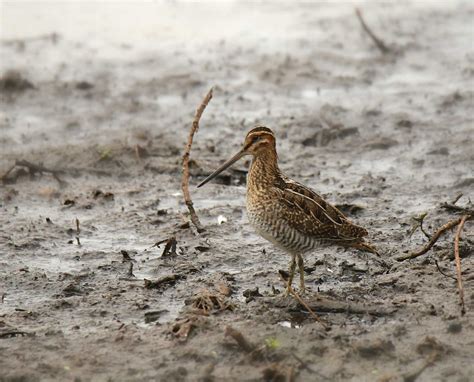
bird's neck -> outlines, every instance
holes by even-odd
[[[272,149],[259,152],[254,156],[249,170],[247,184],[248,182],[248,188],[259,188],[271,185],[276,185],[282,182],[281,173],[278,166],[278,157],[275,149]]]

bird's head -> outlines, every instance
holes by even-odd
[[[200,183],[197,187],[200,187],[207,183],[244,156],[249,155],[256,156],[268,150],[274,150],[276,145],[275,135],[271,129],[263,126],[257,126],[248,132],[244,141],[244,143],[240,151],[233,156],[220,167]]]

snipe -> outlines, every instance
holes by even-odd
[[[363,240],[368,233],[365,229],[350,222],[344,214],[326,201],[319,195],[307,187],[287,177],[279,171],[275,136],[272,130],[266,127],[258,126],[251,130],[247,135],[240,151],[199,184],[199,188],[244,156],[251,155],[253,159],[247,177],[247,200],[246,204],[248,216],[250,223],[261,236],[292,255],[287,286],[287,294],[290,290],[297,264],[300,272],[300,288],[304,293],[304,263],[302,255],[321,245],[339,245],[345,247],[349,247],[377,254],[376,249],[369,243]]]

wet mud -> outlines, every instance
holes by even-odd
[[[472,19],[474,8],[467,2],[417,4],[409,2],[361,7],[366,21],[391,50],[383,54],[362,29],[351,5],[245,6],[236,4],[217,9],[221,27],[227,14],[238,14],[250,21],[241,30],[231,23],[220,39],[205,27],[191,44],[187,30],[172,43],[157,40],[155,47],[116,43],[101,51],[94,39],[78,40],[59,33],[1,41],[0,137],[0,381],[242,381],[471,381],[474,374],[474,298],[473,221],[466,222],[460,245],[467,314],[461,315],[453,254],[454,231],[447,232],[427,254],[406,262],[395,260],[428,242],[415,218],[427,212],[422,224],[429,237],[441,225],[460,216],[459,210],[442,207],[462,193],[455,206],[470,208],[474,185],[473,106],[474,59]],[[369,230],[370,240],[380,248],[382,263],[371,255],[335,247],[322,248],[304,257],[308,292],[303,298],[325,324],[318,323],[296,299],[285,297],[279,270],[287,270],[289,256],[253,233],[245,214],[245,176],[249,162],[242,161],[201,189],[194,186],[239,148],[245,135],[255,124],[263,124],[275,130],[281,170],[316,190]],[[205,111],[191,151],[191,195],[205,231],[199,235],[190,222],[181,191],[181,158],[196,107],[212,85],[215,95]],[[195,28],[198,20],[210,18],[210,8],[167,3],[166,10]],[[291,33],[274,30],[278,24]]]

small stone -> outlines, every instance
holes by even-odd
[[[449,324],[447,330],[448,333],[453,333],[453,334],[461,332],[462,328],[462,324],[461,323],[456,321]]]

